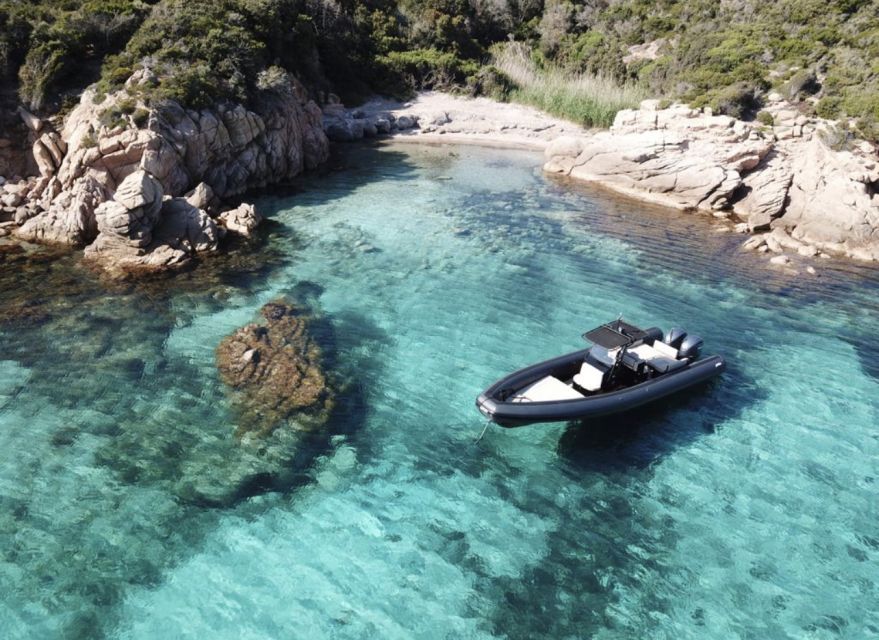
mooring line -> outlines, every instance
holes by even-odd
[[[490,420],[486,420],[485,425],[481,432],[479,436],[474,442],[474,444],[478,444],[481,441],[485,434],[491,422]]]

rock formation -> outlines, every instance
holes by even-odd
[[[560,137],[547,146],[545,171],[596,182],[625,193],[682,209],[705,210],[720,216],[735,214],[745,221],[749,232],[775,230],[773,238],[788,238],[787,245],[802,255],[830,252],[866,260],[879,260],[879,201],[874,197],[879,185],[879,169],[873,147],[865,142],[843,151],[831,148],[834,124],[807,118],[779,103],[769,109],[777,126],[745,122],[680,105],[660,110],[657,101],[645,101],[638,110],[620,111],[611,130],[591,135]]]
[[[261,309],[266,324],[249,324],[239,329],[222,341],[217,350],[217,362],[222,380],[234,390],[234,404],[240,416],[239,434],[253,432],[269,434],[292,417],[299,428],[312,428],[325,422],[333,405],[333,396],[321,367],[322,351],[308,333],[309,319],[290,305],[277,301],[266,305]]]
[[[28,215],[10,214],[22,223],[14,235],[26,240],[88,247],[87,256],[110,267],[166,268],[184,263],[195,253],[216,250],[217,224],[210,217],[220,215],[219,204],[228,197],[292,177],[323,162],[328,156],[328,141],[323,131],[321,110],[291,76],[285,86],[258,93],[252,109],[229,103],[198,111],[187,110],[170,100],[147,112],[142,104],[137,124],[129,104],[141,84],[151,80],[148,68],[132,74],[124,90],[99,100],[92,89],[86,91],[58,134],[42,125],[33,145],[33,155],[41,176],[27,187],[26,197],[14,201],[8,184],[0,195],[3,207],[28,207]],[[220,224],[231,231],[249,234],[260,219],[252,208],[228,215]]]
[[[226,229],[230,231],[246,237],[250,236],[254,230],[260,223],[262,218],[258,213],[253,205],[245,203],[234,209],[222,213],[219,217],[219,221]]]

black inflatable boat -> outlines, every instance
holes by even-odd
[[[620,319],[600,326],[584,334],[584,338],[592,343],[591,347],[529,366],[504,377],[478,396],[476,404],[481,413],[494,422],[505,427],[516,427],[541,422],[567,421],[605,416],[633,409],[704,382],[720,374],[726,367],[721,355],[701,357],[702,339],[675,327],[664,334],[660,328],[640,329]]]

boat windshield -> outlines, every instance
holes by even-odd
[[[584,339],[607,349],[613,349],[629,345],[643,338],[647,335],[643,330],[620,319],[600,326],[583,334]]]

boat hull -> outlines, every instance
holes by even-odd
[[[552,372],[583,360],[588,350],[581,350],[524,368],[500,380],[477,397],[476,404],[482,414],[502,427],[518,427],[536,423],[578,420],[601,417],[628,411],[677,393],[714,378],[725,370],[725,360],[720,356],[710,356],[688,364],[684,367],[658,377],[621,390],[578,399],[549,402],[525,402],[517,403],[501,400],[509,390],[520,388],[547,375]]]

